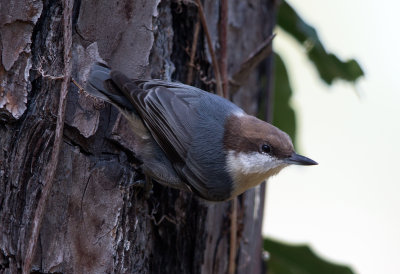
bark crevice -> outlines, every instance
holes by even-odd
[[[136,143],[126,122],[112,106],[97,102],[79,93],[78,88],[70,84],[65,117],[64,139],[61,143],[59,161],[40,232],[38,246],[31,268],[37,273],[74,273],[78,272],[101,273],[226,273],[228,268],[229,246],[229,203],[209,204],[191,194],[164,187],[155,183],[152,195],[146,200],[140,187],[126,187],[140,179],[140,163],[135,154]],[[13,75],[24,78],[25,66],[17,66],[22,59],[31,58],[32,69],[28,70],[27,110],[17,119],[2,109],[0,128],[0,254],[0,272],[17,273],[21,271],[34,213],[42,190],[45,173],[53,147],[58,105],[64,64],[63,49],[62,1],[25,0],[30,5],[43,8],[31,22],[29,53],[23,52],[11,69]],[[192,1],[172,1],[164,0],[138,1],[124,0],[116,2],[101,0],[75,1],[72,17],[73,35],[72,67],[73,77],[80,85],[84,86],[90,64],[100,59],[133,77],[153,77],[184,81],[187,77],[195,25],[198,20],[197,8]],[[264,1],[250,1],[229,0],[228,41],[227,72],[232,73],[269,35],[270,11]],[[250,190],[239,200],[238,231],[237,272],[261,273],[261,218],[259,204],[260,190]],[[200,27],[194,60],[193,85],[209,90],[214,90],[213,73],[203,31]],[[259,74],[256,69],[234,94],[234,101],[250,113],[255,114],[259,89]],[[206,0],[203,4],[208,22],[218,22],[220,14],[216,1]],[[210,32],[218,51],[218,24],[209,23]],[[0,77],[9,77],[9,72],[0,65]],[[10,89],[13,82],[8,81],[1,88],[5,88]],[[5,37],[0,27],[0,38]],[[254,8],[247,8],[250,2]]]

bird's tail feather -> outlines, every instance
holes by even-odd
[[[127,77],[120,73],[111,70],[103,64],[97,63],[92,66],[85,90],[91,95],[112,104],[117,107],[130,123],[135,134],[137,136],[143,139],[147,140],[151,137],[149,132],[138,115],[132,104],[118,85],[122,83],[118,81],[129,80],[125,82],[131,82]]]
[[[88,81],[86,88],[86,91],[93,96],[99,98],[112,104],[116,106],[121,109],[130,110],[135,110],[130,102],[124,95],[121,91],[113,82],[111,78],[111,70],[103,64],[97,63],[92,66],[89,76]]]

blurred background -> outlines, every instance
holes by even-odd
[[[277,27],[274,47],[286,66],[292,91],[289,103],[294,110],[296,147],[300,153],[319,162],[319,167],[292,167],[282,171],[280,175],[270,180],[267,187],[267,201],[264,219],[263,234],[270,238],[293,244],[307,244],[319,255],[329,261],[348,265],[357,273],[369,274],[384,273],[399,273],[400,265],[398,258],[400,254],[400,182],[398,173],[400,152],[400,95],[398,91],[400,51],[399,18],[400,2],[385,0],[380,2],[355,0],[347,1],[289,0],[288,4],[309,24],[317,30],[318,36],[327,51],[333,53],[341,60],[356,59],[366,76],[350,80],[324,81],[307,54],[308,42],[301,43],[281,27]]]

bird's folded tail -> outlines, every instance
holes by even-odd
[[[111,77],[111,70],[105,64],[97,63],[92,66],[86,87],[86,91],[91,95],[95,97],[110,103],[116,106],[121,109],[129,110],[134,111],[133,105],[131,103],[124,94],[113,81]]]

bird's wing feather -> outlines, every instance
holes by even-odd
[[[134,106],[150,131],[152,135],[174,165],[178,174],[180,174],[194,189],[197,192],[203,196],[207,191],[207,180],[203,174],[208,174],[197,163],[195,159],[188,158],[188,152],[191,146],[195,124],[197,118],[196,108],[199,100],[204,92],[182,84],[159,81],[136,81],[128,78],[118,71],[112,71],[111,74],[112,79]]]

